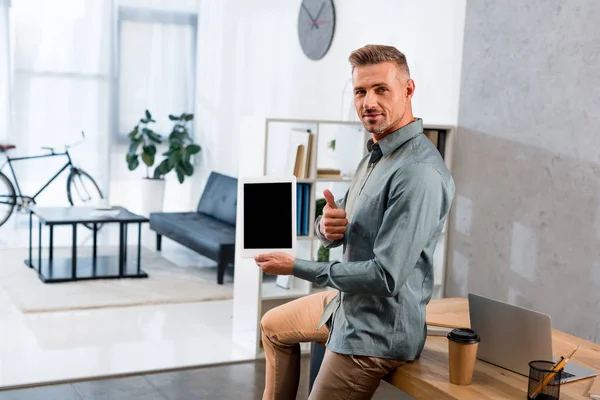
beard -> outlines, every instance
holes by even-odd
[[[376,136],[380,136],[389,133],[392,128],[397,125],[402,117],[402,115],[397,119],[393,121],[388,119],[388,115],[380,111],[374,109],[368,111],[362,115],[361,119],[364,127],[368,132]],[[368,119],[369,114],[378,114],[379,118],[372,120]]]
[[[362,122],[365,128],[368,132],[373,134],[376,135],[380,135],[384,133],[390,126],[390,124],[384,116],[381,120],[382,121],[376,121],[370,122],[367,120]]]
[[[368,114],[362,118],[363,125],[368,132],[375,135],[380,135],[384,133],[388,130],[391,125],[385,114],[377,112],[374,113],[379,114],[379,118],[375,120],[368,120]]]

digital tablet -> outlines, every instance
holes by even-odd
[[[251,258],[261,254],[276,252],[284,252],[295,257],[296,247],[296,209],[297,205],[296,192],[297,177],[293,176],[279,177],[266,176],[260,177],[239,177],[240,191],[239,196],[240,208],[242,215],[240,219],[242,225],[235,229],[241,229],[241,258]]]

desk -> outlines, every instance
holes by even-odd
[[[429,336],[419,360],[401,366],[390,378],[388,382],[417,399],[430,400],[454,400],[505,399],[510,400],[527,398],[526,394],[528,378],[477,359],[471,386],[461,386],[450,384],[448,376],[448,343],[445,337]],[[427,309],[427,323],[451,327],[469,327],[468,300],[463,298],[437,299],[431,301]],[[600,372],[600,345],[595,344],[553,329],[553,349],[555,356],[566,355],[574,349],[576,345],[581,345],[572,361]],[[590,400],[586,393],[595,379],[591,378],[561,385],[561,400]]]

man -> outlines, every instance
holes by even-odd
[[[454,182],[437,149],[423,134],[422,121],[413,116],[411,102],[415,88],[404,54],[391,46],[369,45],[354,51],[350,56],[356,110],[364,126],[372,134],[368,144],[369,153],[359,164],[349,190],[341,201],[336,203],[330,191],[324,192],[327,202],[322,215],[315,223],[316,234],[326,247],[344,246],[343,262],[313,262],[296,259],[282,253],[267,254],[256,257],[257,265],[267,274],[290,275],[336,289],[304,297],[268,311],[261,320],[263,345],[266,358],[266,386],[263,399],[295,399],[299,380],[300,342],[327,341],[327,350],[309,399],[370,399],[385,375],[420,355],[426,338],[425,308],[432,296],[433,284],[433,254],[454,196]]]

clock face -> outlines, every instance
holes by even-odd
[[[333,38],[335,27],[335,12],[332,0],[302,0],[298,20],[298,33],[301,47],[306,56],[313,60],[317,60],[323,57],[327,52],[331,44]]]

